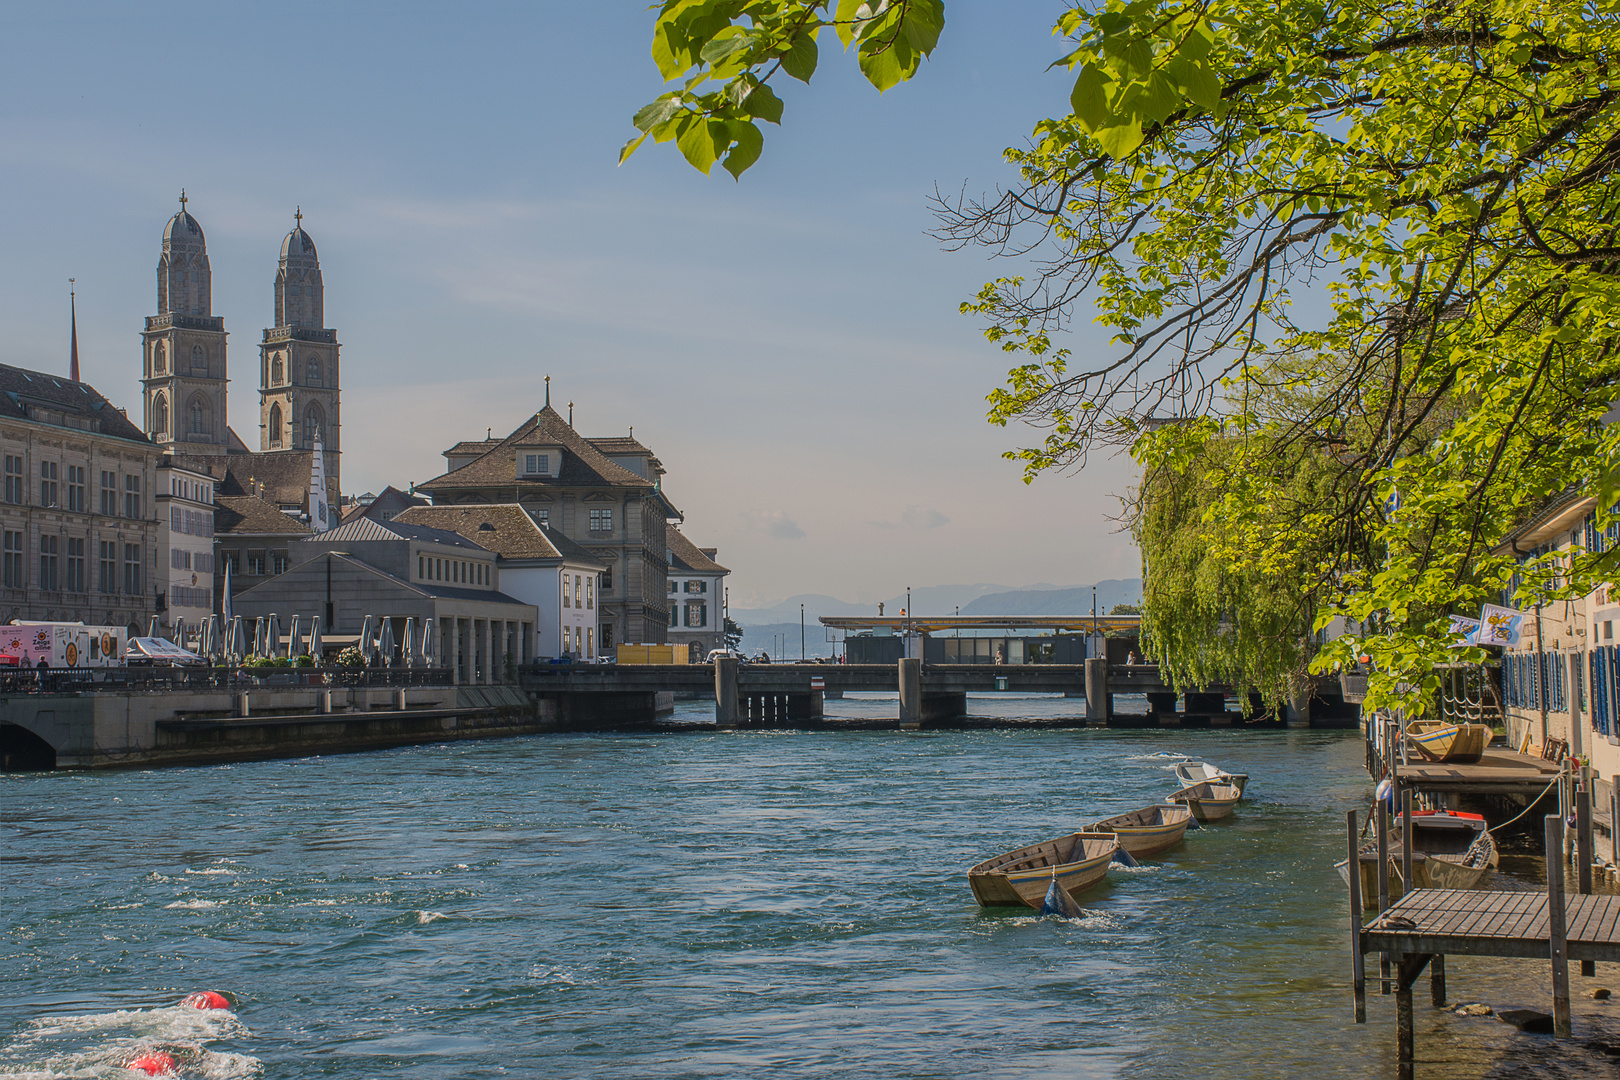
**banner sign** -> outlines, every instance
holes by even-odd
[[[1481,621],[1470,617],[1453,615],[1450,619],[1449,633],[1452,637],[1451,648],[1462,648],[1474,645],[1478,643],[1477,633],[1481,625]]]
[[[1485,603],[1482,607],[1479,628],[1476,633],[1477,644],[1499,646],[1513,646],[1519,644],[1524,613],[1517,610]]]

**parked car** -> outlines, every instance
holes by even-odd
[[[729,658],[733,658],[745,663],[748,662],[748,658],[735,650],[729,649],[716,649],[710,651],[707,656],[705,662],[713,664],[717,659]]]

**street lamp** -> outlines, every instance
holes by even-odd
[[[805,660],[806,656],[805,641],[805,605],[801,602],[801,663]]]

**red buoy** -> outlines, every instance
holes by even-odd
[[[178,1067],[174,1057],[166,1052],[154,1050],[146,1052],[130,1061],[125,1067],[131,1070],[141,1071],[150,1076],[173,1075]]]
[[[227,1010],[231,1009],[231,1003],[221,994],[210,991],[196,992],[182,1000],[181,1005],[203,1010]]]

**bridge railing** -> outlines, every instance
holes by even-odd
[[[104,668],[0,669],[0,693],[93,693],[148,689],[152,690],[237,691],[274,686],[324,688],[397,688],[450,686],[453,682],[451,668],[253,668],[214,666],[171,667],[155,666],[133,666]]]

